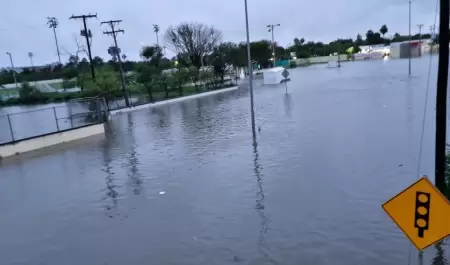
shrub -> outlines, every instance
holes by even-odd
[[[21,87],[19,91],[19,95],[20,101],[24,103],[25,104],[37,103],[42,102],[46,100],[46,98],[43,93],[42,93],[34,87],[30,86],[28,82],[24,82]]]

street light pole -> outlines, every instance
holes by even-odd
[[[14,67],[12,56],[10,52],[6,52],[7,55],[9,55],[11,65],[13,74],[14,81],[17,89],[18,89],[18,85],[16,77],[16,73]]]
[[[286,46],[285,51],[285,60],[288,60],[288,58],[287,54],[289,47],[290,49],[291,43],[290,43]]]
[[[275,49],[274,32],[274,27],[280,26],[280,24],[270,24],[272,25],[267,25],[268,29],[269,27],[269,32],[273,33],[272,34],[272,41],[273,57],[273,67],[275,67],[275,59],[276,61]]]
[[[409,59],[408,66],[408,72],[410,76],[411,74],[411,3],[412,1],[410,0],[408,1],[409,5],[409,33],[408,50]]]
[[[251,111],[251,115],[252,131],[254,139],[255,139],[256,135],[255,122],[254,103],[253,86],[253,69],[251,61],[250,37],[249,32],[249,26],[248,13],[247,0],[244,0],[245,6],[245,12],[246,28],[247,48],[247,54],[249,78],[250,101]]]

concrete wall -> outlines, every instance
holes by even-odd
[[[43,148],[71,141],[84,138],[91,136],[100,134],[104,134],[104,124],[96,124],[71,130],[47,135],[17,142],[9,144],[0,145],[0,158],[3,158]]]
[[[236,90],[240,87],[236,86],[234,87],[233,87],[221,89],[201,93],[188,96],[185,96],[177,98],[160,101],[153,103],[146,104],[137,106],[136,107],[126,108],[110,111],[110,115],[116,115],[121,113],[130,112],[147,108],[159,106],[173,103],[192,99],[197,98],[223,93],[231,91]]]
[[[297,59],[296,61],[297,65],[313,64],[318,63],[327,63],[330,61],[338,61],[338,55],[334,55],[332,56],[326,56],[312,57],[305,59]],[[339,55],[340,61],[346,61],[347,59],[347,55],[345,54],[341,54]]]

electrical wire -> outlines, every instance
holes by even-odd
[[[419,177],[421,167],[421,163],[423,150],[423,144],[425,127],[427,110],[429,92],[432,63],[433,56],[430,55],[429,66],[427,79],[427,83],[425,101],[423,113],[422,125],[421,132],[421,136],[419,149],[418,164],[416,174],[417,177]],[[434,28],[436,28],[437,18],[437,17],[439,10],[439,0],[436,0],[436,4],[434,22]],[[408,261],[407,265],[411,265],[411,260],[412,248],[413,244],[411,242],[410,244],[408,257]]]

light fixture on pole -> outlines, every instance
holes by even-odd
[[[280,24],[270,24],[272,25],[268,25],[266,26],[270,29],[268,31],[272,33],[272,47],[273,53],[272,51],[273,55],[273,67],[275,67],[276,56],[275,52],[275,48],[274,33],[274,28],[280,26]]]
[[[9,55],[11,65],[11,69],[13,74],[14,81],[17,89],[19,88],[18,85],[16,77],[16,74],[13,62],[12,55],[10,52],[6,52],[7,55]]]
[[[252,131],[254,139],[255,139],[256,135],[255,122],[254,103],[253,94],[253,83],[252,85],[253,79],[253,69],[251,61],[250,37],[249,34],[249,26],[248,13],[247,0],[244,0],[245,6],[245,12],[246,28],[247,48],[247,58],[248,64],[249,82],[251,113],[251,117]]]
[[[30,59],[31,66],[33,70],[35,70],[34,67],[33,58],[34,54],[32,52],[28,52],[28,56]]]

